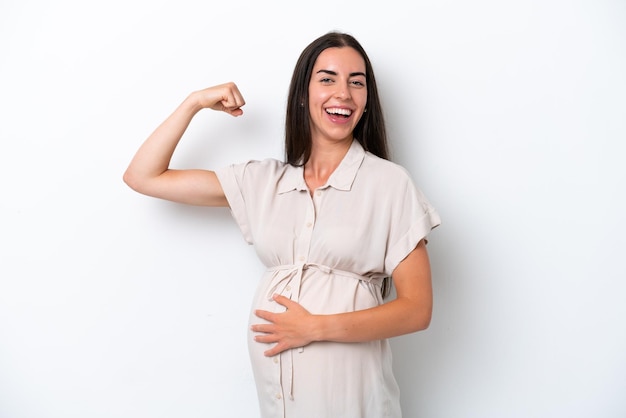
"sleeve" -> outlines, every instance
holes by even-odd
[[[396,196],[390,200],[391,208],[391,214],[387,253],[385,259],[385,271],[391,274],[401,261],[412,251],[422,239],[426,239],[430,231],[441,224],[440,216],[424,195],[420,189],[416,187],[408,174],[395,190]]]
[[[242,233],[245,240],[248,244],[253,244],[253,239],[250,226],[250,220],[247,213],[242,184],[247,168],[252,161],[240,164],[235,164],[215,170],[216,174],[224,192],[230,208],[230,212],[238,225]]]

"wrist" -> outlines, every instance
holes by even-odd
[[[327,315],[313,315],[313,318],[311,330],[311,335],[312,341],[326,341],[327,339],[328,320],[329,316]]]
[[[182,104],[188,111],[194,114],[202,110],[205,106],[203,105],[202,98],[200,91],[194,91],[186,97]]]

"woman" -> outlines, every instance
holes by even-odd
[[[401,166],[388,161],[385,124],[371,64],[361,45],[352,35],[330,32],[313,41],[300,55],[291,80],[286,119],[286,162],[269,159],[234,165],[216,170],[175,170],[169,167],[171,156],[194,115],[203,108],[222,111],[234,116],[242,116],[245,102],[235,83],[227,83],[191,93],[140,147],[124,175],[125,183],[140,193],[181,203],[210,206],[229,206],[247,242],[254,245],[258,255],[267,268],[260,282],[251,310],[249,347],[262,417],[315,418],[365,418],[400,417],[399,390],[393,375],[388,338],[422,330],[429,326],[432,308],[431,272],[426,247],[426,235],[441,222],[438,215]],[[391,278],[397,297],[384,302]]]

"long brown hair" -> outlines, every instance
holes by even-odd
[[[353,132],[354,138],[359,141],[365,150],[384,159],[389,159],[385,124],[373,70],[371,63],[364,49],[352,35],[333,31],[318,38],[308,45],[301,54],[294,69],[290,85],[286,112],[285,133],[285,146],[286,162],[295,165],[304,165],[310,156],[312,139],[311,133],[308,102],[309,96],[308,89],[315,61],[324,50],[335,47],[339,48],[350,47],[357,51],[364,59],[366,70],[367,100],[367,111],[361,117]]]
[[[324,50],[334,47],[342,48],[346,47],[353,48],[361,55],[365,63],[366,70],[367,102],[367,112],[363,113],[353,132],[353,136],[363,147],[367,151],[384,159],[389,159],[389,155],[385,123],[372,65],[365,51],[361,45],[352,35],[333,31],[325,34],[313,41],[304,49],[299,58],[294,69],[290,85],[286,112],[285,133],[285,148],[286,162],[295,166],[304,165],[310,157],[312,142],[308,102],[309,96],[308,89],[315,61]],[[382,296],[385,297],[390,293],[391,285],[390,277],[385,277],[381,287]]]

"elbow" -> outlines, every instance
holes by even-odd
[[[124,173],[122,177],[123,182],[134,191],[141,192],[141,188],[139,180],[136,175],[133,174],[132,170],[128,169],[124,172]]]
[[[432,316],[430,314],[428,315],[420,315],[415,321],[413,325],[414,325],[414,332],[423,331],[429,328],[431,321]]]
[[[123,182],[132,189],[135,190],[133,177],[131,172],[127,169],[124,173],[122,177]]]
[[[396,302],[404,304],[400,310],[401,322],[400,321],[401,334],[407,334],[425,330],[429,328],[432,317],[432,298],[419,298],[415,299],[403,298],[397,298]]]
[[[420,331],[428,329],[430,325],[432,317],[432,315],[430,312],[429,315],[428,314],[427,318],[424,318],[421,324],[421,326]]]
[[[432,311],[431,307],[426,309],[416,309],[413,314],[411,318],[411,322],[410,327],[412,332],[424,331],[429,328],[431,322],[432,316]]]

